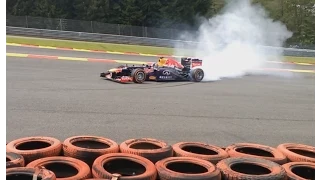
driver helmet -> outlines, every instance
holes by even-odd
[[[158,66],[164,66],[167,60],[166,58],[162,57],[160,57],[158,61]]]

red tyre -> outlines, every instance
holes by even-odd
[[[174,156],[173,155],[173,151],[172,146],[169,145],[165,142],[160,140],[149,138],[142,138],[138,139],[131,139],[127,140],[120,144],[120,150],[122,153],[126,153],[138,155],[144,157],[148,159],[154,163],[165,158]]]
[[[221,160],[229,157],[228,153],[221,148],[216,146],[203,143],[199,142],[180,142],[178,143],[177,143],[172,146],[176,156],[181,157],[193,157],[206,160],[211,162],[211,163],[215,164]]]
[[[70,157],[72,157],[81,160],[85,162],[90,166],[92,166],[92,164],[96,158],[104,154],[112,153],[116,153],[119,152],[119,145],[114,141],[113,140],[102,137],[94,136],[74,136],[66,139],[63,143],[63,151],[65,156]]]
[[[94,178],[104,178],[109,179],[114,178],[118,175],[120,175],[119,179],[134,180],[156,180],[157,174],[156,168],[153,163],[149,160],[143,157],[137,155],[125,153],[112,153],[104,155],[97,158],[94,162],[92,168],[92,173]]]
[[[46,169],[38,168],[17,167],[16,167],[14,168],[10,168],[6,170],[6,180],[12,180],[22,179],[24,180],[30,179],[52,180],[56,180],[56,177],[54,173]]]
[[[236,180],[252,179],[267,180],[285,180],[286,178],[286,174],[284,168],[280,165],[272,161],[261,158],[243,157],[232,157],[234,158],[229,158],[222,160],[221,161],[217,163],[217,167],[221,170],[222,175],[222,179],[227,180]]]
[[[155,165],[157,169],[158,173],[158,174],[161,180],[215,180],[220,180],[221,178],[220,170],[216,168],[216,166],[210,162],[205,160],[200,159],[191,157],[171,157],[158,161]]]
[[[249,143],[237,143],[226,147],[226,151],[229,155],[231,157],[252,157],[261,158],[275,162],[279,164],[283,164],[287,162],[287,159],[285,155],[280,151],[275,148],[268,146],[259,144]]]
[[[42,166],[51,171],[56,175],[57,179],[70,180],[81,180],[92,177],[90,167],[84,162],[75,158],[58,156],[53,156],[55,157],[48,157],[40,159],[33,161],[27,165],[27,167],[34,168]]]
[[[307,162],[292,162],[282,165],[284,168],[287,174],[288,179],[291,180],[314,180],[315,178],[315,163]]]
[[[6,151],[9,152],[13,152],[19,154],[23,156],[26,164],[34,160],[46,157],[55,156],[61,155],[60,154],[62,150],[62,144],[58,139],[50,137],[41,137],[37,136],[35,137],[28,137],[22,138],[9,142],[6,147]]]
[[[295,162],[310,162],[315,163],[315,147],[310,146],[302,144],[290,143],[283,143],[278,146],[277,149],[283,153],[290,161]]]

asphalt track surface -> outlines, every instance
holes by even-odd
[[[115,66],[117,64],[107,63],[7,57],[7,142],[17,138],[28,136],[53,136],[62,140],[74,135],[95,135],[108,137],[120,143],[127,139],[133,138],[146,137],[162,139],[171,144],[182,141],[201,141],[221,146],[225,146],[238,142],[248,142],[259,143],[274,146],[286,142],[293,142],[315,145],[315,83],[314,74],[301,74],[290,77],[268,76],[248,76],[236,79],[226,79],[221,81],[201,83],[184,82],[162,83],[148,82],[144,84],[120,84],[104,80],[99,78],[99,73]],[[109,58],[128,60],[155,61],[157,57],[148,57],[54,50],[7,46],[7,53],[24,53],[76,57]],[[306,69],[314,69],[314,66],[293,66]]]

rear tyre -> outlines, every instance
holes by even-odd
[[[204,71],[202,69],[198,68],[194,69],[191,71],[191,76],[193,80],[193,81],[198,82],[202,81],[204,77]]]
[[[133,82],[138,83],[143,83],[146,79],[146,74],[143,69],[134,69],[131,74],[133,81]]]

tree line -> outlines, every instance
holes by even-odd
[[[142,26],[168,28],[196,30],[199,26],[198,17],[209,18],[219,13],[226,3],[225,0],[6,0],[6,12],[8,15],[21,16],[34,16],[52,18],[58,18],[93,21],[108,23]],[[287,25],[288,29],[294,33],[292,38],[288,40],[288,44],[295,44],[300,46],[305,45],[315,45],[315,0],[253,0],[254,3],[259,3],[263,5],[273,19],[281,21]]]

